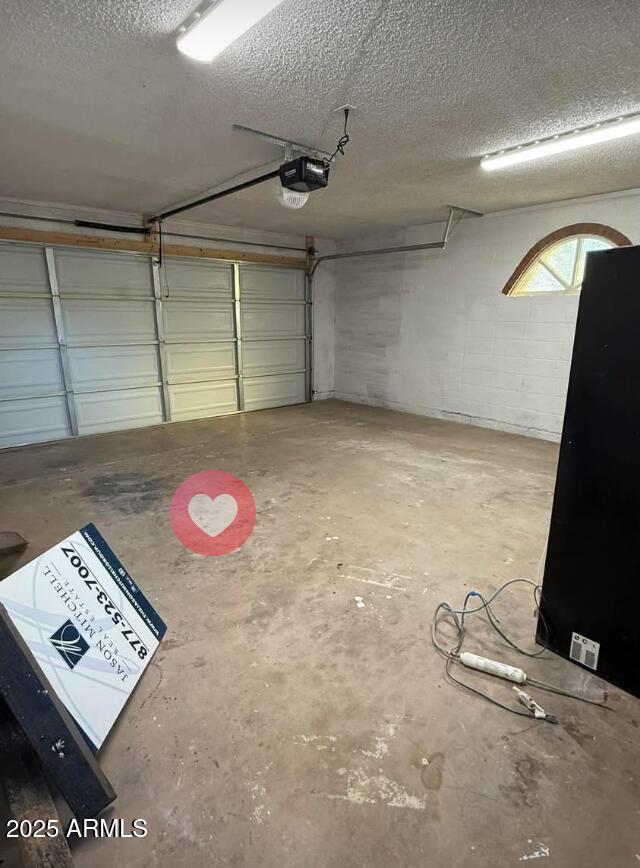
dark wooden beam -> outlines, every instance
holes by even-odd
[[[17,726],[22,730],[37,756],[45,773],[56,785],[78,819],[95,817],[115,799],[116,795],[75,722],[59,699],[8,615],[4,606],[0,604],[0,695],[8,707]]]
[[[25,821],[30,824],[32,830],[44,832],[42,836],[20,835],[17,840],[23,868],[73,868],[73,861],[67,842],[64,829],[38,760],[23,731],[16,726],[6,703],[0,700],[0,749],[1,785],[11,816],[19,823]],[[57,835],[51,837],[47,836],[47,829],[57,830]]]

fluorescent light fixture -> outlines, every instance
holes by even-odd
[[[628,136],[640,133],[640,115],[619,118],[615,120],[602,123],[592,127],[557,136],[484,157],[481,162],[482,168],[488,171],[492,171],[590,146]]]
[[[214,58],[281,3],[283,0],[221,0],[199,16],[177,37],[177,48],[183,53],[193,59],[203,62],[211,62]]]

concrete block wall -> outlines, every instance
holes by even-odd
[[[554,440],[560,437],[579,297],[575,296],[504,297],[502,288],[528,249],[551,231],[577,222],[596,222],[613,226],[635,241],[640,241],[640,190],[500,213],[461,221],[446,250],[346,260],[335,264],[335,396],[341,399],[386,406],[405,411],[477,424]],[[351,249],[434,240],[442,237],[443,226],[416,227],[384,237],[361,239],[343,247]]]

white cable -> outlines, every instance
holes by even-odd
[[[465,636],[465,616],[485,612],[491,626],[513,649],[529,657],[539,657],[545,650],[544,646],[540,651],[531,652],[519,647],[514,641],[510,639],[499,625],[499,620],[491,609],[491,603],[508,587],[516,583],[525,583],[533,586],[535,602],[545,631],[547,630],[540,608],[541,586],[529,579],[520,577],[506,582],[487,598],[474,590],[467,594],[462,608],[456,609],[447,602],[443,601],[435,608],[431,628],[432,642],[437,651],[446,659],[445,671],[449,680],[453,683],[504,709],[516,714],[527,714],[502,704],[485,693],[457,680],[451,673],[450,668],[451,662],[459,662],[469,668],[484,672],[519,684],[528,683],[535,687],[592,704],[603,706],[609,696],[604,691],[601,699],[593,699],[528,677],[522,669],[468,652],[461,652]],[[438,624],[445,617],[453,621],[456,632],[456,643],[449,649],[445,648],[439,641],[437,632]],[[469,598],[476,596],[483,602],[478,607],[468,608]],[[536,703],[528,697],[533,704],[527,704],[518,694],[518,698],[533,714]],[[555,716],[544,712],[546,720],[553,723],[557,722]]]

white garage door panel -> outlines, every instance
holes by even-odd
[[[23,296],[30,293],[48,294],[49,289],[44,252],[42,247],[21,247],[10,245],[5,245],[0,248],[0,293],[13,293]]]
[[[145,388],[104,392],[88,394],[76,394],[75,399],[79,433],[86,434],[126,429],[162,423],[163,419],[163,407],[160,387]]]
[[[0,245],[0,446],[9,446],[65,437],[70,434],[70,425],[45,257],[43,246]]]
[[[260,377],[252,379],[245,379],[244,386],[245,409],[254,410],[303,403],[305,399],[305,373]]]
[[[237,390],[235,381],[230,382],[185,384],[169,386],[169,396],[172,418],[173,420],[182,421],[232,413],[237,411]]]
[[[56,345],[57,341],[51,301],[46,299],[30,298],[17,299],[7,298],[0,298],[0,346],[40,346],[44,344]]]
[[[305,371],[305,340],[268,341],[244,341],[243,346],[243,370],[246,377],[256,376],[260,374],[300,371]]]
[[[169,259],[165,261],[163,278],[161,282],[161,287],[163,298],[198,299],[207,299],[211,301],[223,301],[230,300],[233,296],[233,272],[232,267],[204,262]]]
[[[200,340],[234,339],[234,330],[233,304],[205,304],[194,302],[182,302],[164,299],[163,304],[165,336],[167,340],[186,342]]]
[[[305,333],[305,306],[301,304],[284,304],[272,303],[256,304],[252,302],[242,304],[242,339],[265,338],[304,337]]]
[[[80,347],[70,348],[68,352],[72,379],[76,391],[91,390],[106,390],[156,384],[161,381],[157,346],[144,346],[98,347]]]
[[[168,378],[170,383],[181,383],[235,378],[236,372],[236,358],[235,343],[170,344],[167,347],[167,362]]]
[[[146,342],[155,340],[155,324],[153,303],[133,300],[127,301],[106,300],[96,301],[67,298],[62,304],[63,318],[66,337],[69,343],[80,343],[89,345],[99,343],[123,344],[128,343]]]
[[[0,446],[15,445],[69,436],[133,428],[175,420],[187,420],[304,402],[309,388],[306,286],[304,271],[201,259],[165,259],[160,267],[145,255],[0,243]]]
[[[58,349],[9,350],[0,351],[0,398],[45,395],[64,391],[64,385]],[[0,414],[4,409],[0,404]]]
[[[276,299],[284,301],[305,301],[305,280],[303,271],[265,267],[242,266],[240,276],[241,298],[248,301],[272,300]]]
[[[78,433],[86,434],[144,426],[164,421],[152,275],[150,259],[145,256],[79,251],[57,250],[55,254],[55,266],[61,302],[62,317],[67,345],[68,366],[73,390]]]
[[[308,349],[306,336],[307,320],[305,274],[301,271],[240,265],[241,320],[242,324],[243,396],[245,409],[254,410],[300,403],[306,400],[309,382],[307,368]]]
[[[64,438],[71,434],[65,396],[52,396],[44,398],[33,398],[24,400],[3,402],[0,406],[0,445],[4,447]]]
[[[104,253],[65,251],[57,251],[55,258],[60,295],[106,295],[124,298],[135,296],[152,296],[152,284],[149,259],[145,257]]]

